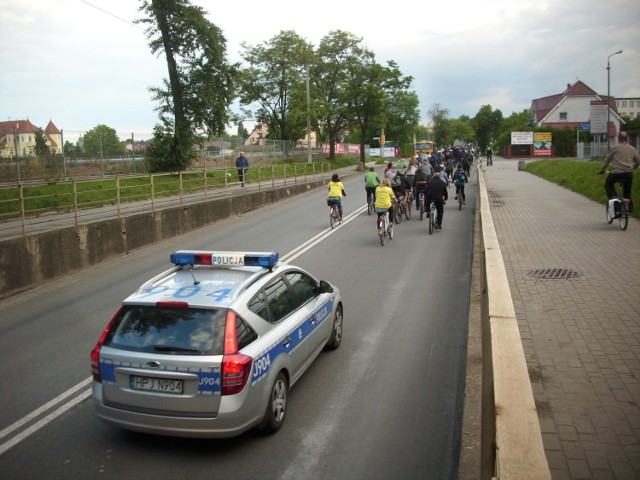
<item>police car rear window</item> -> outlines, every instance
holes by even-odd
[[[222,355],[224,346],[224,334],[226,314],[226,309],[217,309],[179,308],[151,306],[124,306],[111,331],[105,342],[110,347],[134,351],[181,355]]]

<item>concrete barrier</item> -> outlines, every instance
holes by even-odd
[[[482,170],[478,168],[480,228],[483,256],[481,260],[481,317],[483,369],[482,384],[481,479],[550,480],[551,476],[544,449],[539,422],[525,357],[504,263],[490,209],[490,204]]]
[[[0,298],[4,298],[81,269],[95,265],[114,257],[123,255],[143,247],[205,226],[233,215],[238,215],[294,195],[298,195],[326,184],[325,180],[313,180],[308,182],[285,186],[191,204],[182,207],[178,206],[157,211],[111,219],[8,240],[0,243]]]

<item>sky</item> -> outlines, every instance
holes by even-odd
[[[403,75],[413,77],[412,89],[419,97],[422,125],[430,124],[428,112],[436,105],[449,111],[449,117],[474,116],[484,104],[500,110],[504,117],[529,108],[533,99],[561,93],[578,79],[600,94],[607,95],[607,62],[610,61],[610,92],[615,98],[640,97],[640,0],[401,0],[378,2],[325,0],[305,6],[299,1],[285,0],[236,2],[207,0],[191,0],[207,12],[207,18],[221,29],[227,40],[228,61],[241,63],[242,43],[253,46],[268,42],[282,31],[292,30],[315,46],[332,31],[343,30],[359,37],[381,65],[393,59]],[[142,26],[134,24],[141,0],[0,0],[0,121],[29,119],[34,125],[45,128],[50,120],[65,133],[65,140],[104,124],[116,130],[121,139],[149,137],[157,120],[156,105],[147,88],[160,85],[167,74],[165,59],[151,54]],[[231,109],[240,112],[236,103]],[[620,49],[623,53],[609,57]]]

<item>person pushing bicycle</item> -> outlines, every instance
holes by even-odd
[[[627,132],[620,132],[618,135],[618,145],[612,147],[603,161],[599,174],[604,174],[608,166],[610,166],[610,171],[605,181],[604,188],[608,199],[616,198],[616,193],[615,184],[620,183],[622,187],[624,201],[628,206],[629,213],[633,212],[633,205],[631,197],[633,177],[633,170],[640,165],[640,156],[637,150],[632,146],[628,144],[628,137]]]
[[[328,190],[327,205],[329,206],[338,205],[339,212],[340,216],[340,220],[342,220],[343,214],[343,210],[341,202],[342,196],[347,196],[342,183],[337,173],[334,173],[331,180],[328,184]]]

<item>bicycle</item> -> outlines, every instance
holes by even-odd
[[[407,221],[411,219],[412,210],[412,206],[414,199],[413,195],[410,192],[408,198],[403,208],[404,212],[403,212]]]
[[[461,211],[463,203],[462,192],[462,188],[457,186],[458,192],[456,196],[458,201],[458,207],[459,211]]]
[[[336,202],[330,206],[329,214],[330,226],[333,230],[334,226],[342,223],[342,219],[340,216],[339,206]]]
[[[606,215],[607,223],[612,225],[614,219],[618,219],[620,228],[624,231],[628,226],[630,199],[624,199],[621,194],[617,193],[617,194],[616,198],[609,200],[606,205]],[[621,186],[619,190],[623,190]],[[618,188],[615,188],[617,192]]]
[[[430,206],[429,225],[429,234],[431,235],[436,228],[437,224],[437,211],[436,207],[435,202],[431,202]]]
[[[375,210],[375,195],[372,193],[368,193],[367,205],[368,207],[368,215],[371,215]]]
[[[394,207],[394,219],[396,224],[400,224],[402,222],[402,218],[404,214],[403,196],[398,196]]]
[[[382,247],[386,244],[387,238],[393,239],[393,223],[389,219],[389,211],[386,211],[382,216],[378,218],[378,233]]]
[[[419,198],[418,202],[419,216],[420,222],[421,220],[422,222],[425,211],[425,203],[424,192],[420,191],[422,192],[419,192]]]

